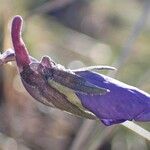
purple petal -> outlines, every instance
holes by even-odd
[[[77,74],[84,78],[89,82],[103,88],[109,89],[111,91],[103,95],[92,95],[94,96],[89,95],[85,95],[80,93],[76,93],[76,94],[81,101],[83,106],[87,109],[94,113],[105,125],[109,125],[123,122],[127,120],[134,120],[132,119],[139,121],[150,121],[150,95],[147,93],[136,88],[132,86],[130,86],[112,78],[103,75],[88,71],[81,71],[75,73]]]

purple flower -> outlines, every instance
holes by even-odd
[[[77,72],[75,73],[79,75],[85,79],[89,82],[94,84],[103,88],[109,89],[110,92],[109,92],[104,95],[98,96],[100,95],[89,96],[91,95],[85,95],[78,93],[76,93],[81,101],[83,106],[87,109],[94,113],[105,125],[110,125],[123,122],[127,120],[146,121],[150,121],[150,96],[149,94],[138,89],[132,86],[130,86],[107,76],[95,73],[93,72],[85,71],[83,72]]]
[[[40,62],[34,58],[29,55],[24,43],[21,37],[22,19],[20,16],[15,16],[12,23],[12,31],[11,29],[12,41],[15,52],[10,51],[2,55],[3,62],[12,61],[14,57],[16,60],[22,82],[26,89],[32,97],[46,105],[60,109],[82,117],[93,119],[99,119],[106,125],[110,125],[119,123],[123,122],[127,120],[144,121],[150,121],[150,95],[132,86],[130,86],[114,79],[101,74],[95,73],[94,70],[109,69],[115,69],[108,66],[93,66],[76,70],[72,70],[66,69],[62,66],[55,63],[52,59],[45,55]]]

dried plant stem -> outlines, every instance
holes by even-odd
[[[76,136],[75,140],[73,140],[73,142],[71,146],[70,150],[80,150],[84,148],[84,144],[85,145],[87,140],[90,135],[90,134],[92,131],[95,124],[95,121],[91,120],[85,120],[82,125],[78,131],[77,135]]]
[[[129,129],[133,131],[139,135],[145,138],[146,140],[150,141],[150,132],[146,130],[140,126],[136,124],[135,123],[130,121],[125,121],[127,122],[122,123],[122,125]]]
[[[52,0],[54,1],[49,1],[43,4],[43,5],[36,8],[27,15],[26,18],[28,18],[35,14],[41,14],[45,13],[50,12],[63,7],[67,5],[68,5],[74,1],[76,0]]]
[[[133,50],[131,50],[134,44],[134,43],[140,34],[150,14],[150,2],[149,0],[145,0],[145,2],[141,16],[139,18],[133,27],[129,36],[122,49],[122,52],[116,61],[115,61],[113,66],[115,66],[119,71],[119,68],[121,68],[127,60],[130,55],[132,51]]]

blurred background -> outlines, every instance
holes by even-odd
[[[48,55],[58,63],[62,64],[67,68],[75,69],[86,66],[93,65],[110,65],[118,68],[118,72],[102,72],[131,85],[136,86],[150,94],[150,4],[150,0],[90,0],[28,0],[0,0],[0,48],[1,52],[12,47],[10,36],[10,25],[12,17],[17,14],[22,16],[25,19],[23,37],[25,42],[31,55],[39,60],[44,55]],[[102,123],[83,119],[58,110],[47,107],[34,100],[25,90],[19,78],[15,63],[8,63],[0,68],[0,150],[89,150],[150,150],[150,142],[146,140],[132,131],[120,125],[116,125],[109,127],[105,127]],[[150,123],[138,123],[138,124],[150,132]]]

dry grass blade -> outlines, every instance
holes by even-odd
[[[129,129],[133,131],[147,140],[150,141],[150,132],[146,130],[140,126],[132,122],[128,121],[127,121],[123,123],[122,124],[122,125]]]

